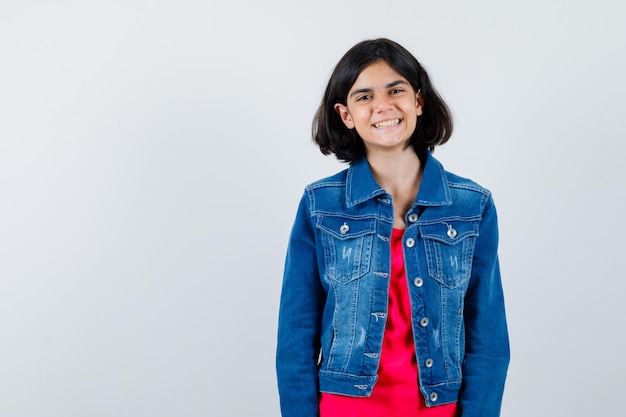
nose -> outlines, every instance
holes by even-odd
[[[381,112],[390,109],[392,106],[392,102],[390,98],[383,94],[379,94],[374,97],[374,107],[377,112]]]

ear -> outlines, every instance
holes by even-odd
[[[417,91],[416,95],[417,115],[420,116],[422,115],[423,111],[423,99],[421,95],[421,89]]]
[[[334,106],[334,109],[338,114],[345,125],[348,129],[353,129],[354,127],[354,123],[350,114],[348,110],[347,106],[344,105],[340,103],[336,103]]]

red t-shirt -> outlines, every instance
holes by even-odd
[[[378,379],[370,397],[354,397],[322,393],[320,399],[320,417],[407,417],[411,416],[430,417],[457,417],[457,403],[431,407],[426,407],[424,399],[418,388],[418,374],[411,323],[411,309],[404,264],[402,241],[404,230],[393,228],[391,244],[391,271],[387,320],[378,371]]]

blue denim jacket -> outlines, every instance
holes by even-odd
[[[287,251],[280,306],[276,363],[281,407],[283,417],[317,417],[319,391],[352,396],[369,396],[375,384],[387,314],[390,267],[390,240],[393,224],[392,198],[376,182],[365,158],[340,173],[307,186],[297,212]],[[412,324],[421,392],[428,407],[459,401],[463,417],[498,417],[510,355],[502,287],[497,254],[498,236],[496,212],[490,192],[473,182],[445,171],[440,163],[428,152],[418,194],[405,219],[407,225],[403,239],[405,266],[412,312]]]

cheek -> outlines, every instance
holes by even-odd
[[[359,116],[357,120],[357,124],[358,123],[362,125],[369,125],[369,117],[365,116]]]
[[[355,123],[355,127],[357,131],[364,132],[370,129],[370,119],[365,117],[363,117],[358,119]]]
[[[361,124],[369,124],[370,120],[370,115],[368,112],[362,111],[357,113],[353,114],[354,118],[354,120]]]
[[[406,121],[407,125],[407,129],[411,131],[412,134],[415,130],[417,126],[417,114],[415,117],[411,117],[410,119]]]

